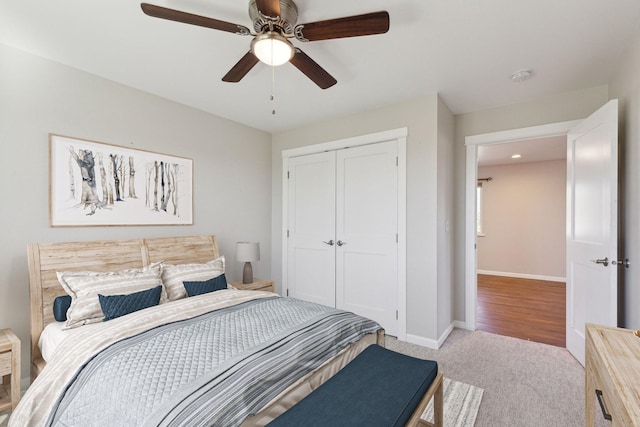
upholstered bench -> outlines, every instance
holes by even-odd
[[[371,345],[340,371],[298,403],[267,425],[271,427],[301,427],[378,426],[383,427],[433,425],[419,419],[430,400],[434,399],[434,426],[442,427],[443,411],[443,377],[435,361],[422,360],[391,351],[377,345]]]

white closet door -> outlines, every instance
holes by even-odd
[[[289,159],[288,205],[288,258],[287,263],[289,296],[330,306],[335,307],[335,217],[335,152],[326,152],[293,158]]]
[[[337,151],[336,224],[336,306],[374,320],[381,324],[388,334],[397,336],[398,282],[398,245],[396,241],[398,226],[398,187],[397,142],[391,141],[341,150]]]

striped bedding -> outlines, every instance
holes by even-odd
[[[162,305],[104,323],[100,334],[77,334],[61,343],[59,350],[23,398],[10,421],[10,427],[32,425],[61,426],[113,425],[124,426],[238,426],[248,416],[255,413],[290,385],[363,336],[381,329],[376,323],[353,314],[298,300],[276,297],[272,293],[232,290],[225,290]],[[80,351],[84,356],[77,356],[72,349]],[[109,340],[98,336],[109,335]]]

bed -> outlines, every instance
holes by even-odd
[[[28,250],[31,308],[31,386],[12,415],[9,426],[42,425],[86,425],[93,411],[111,411],[100,416],[111,425],[264,425],[288,409],[332,376],[372,343],[384,345],[384,331],[375,323],[352,314],[286,298],[267,292],[227,289],[168,302],[104,322],[90,323],[73,329],[73,334],[59,339],[45,360],[39,344],[44,331],[56,326],[52,307],[57,296],[67,295],[58,278],[59,272],[114,272],[129,269],[152,269],[160,263],[166,267],[209,263],[220,258],[215,236],[189,236],[184,237],[30,244]],[[148,367],[158,364],[171,371],[149,371]],[[201,335],[209,337],[203,341],[192,341]],[[181,347],[182,353],[173,353],[172,347]],[[211,337],[202,331],[217,331]],[[275,368],[288,367],[285,374]],[[124,413],[127,423],[117,418]]]

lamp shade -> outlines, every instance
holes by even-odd
[[[260,260],[260,250],[258,242],[237,242],[236,253],[236,260],[242,262],[251,262]]]

